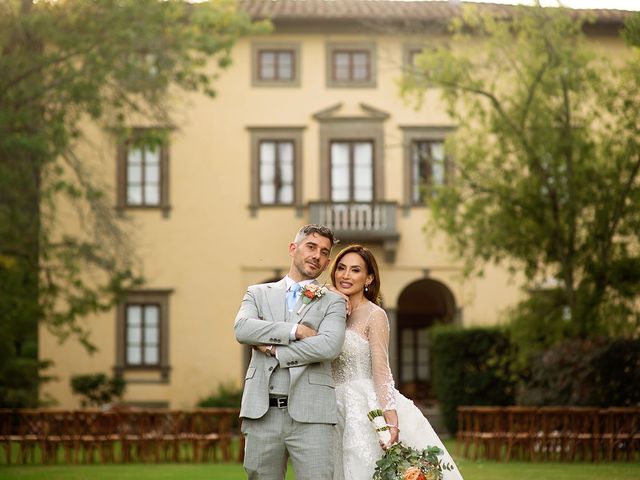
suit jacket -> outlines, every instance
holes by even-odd
[[[296,313],[302,304],[302,295],[290,315],[286,310],[286,283],[284,279],[278,282],[250,286],[245,294],[234,324],[235,335],[238,342],[250,345],[272,344],[277,346],[277,359],[256,350],[252,350],[252,357],[246,373],[240,416],[254,419],[262,417],[268,411],[269,379],[275,367],[288,369],[290,376],[288,409],[291,417],[296,421],[311,423],[337,423],[335,390],[330,361],[340,353],[344,341],[346,312],[346,303],[342,297],[330,291],[306,305],[300,314]],[[294,341],[288,339],[293,326],[292,322],[303,323],[319,332],[316,336]]]

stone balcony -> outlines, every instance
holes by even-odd
[[[326,225],[332,228],[336,236],[342,244],[353,243],[382,244],[384,250],[385,260],[390,263],[394,263],[398,241],[400,236],[397,230],[396,220],[397,202],[324,202],[309,202],[309,222]]]

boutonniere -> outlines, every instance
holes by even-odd
[[[305,307],[314,300],[320,298],[326,294],[328,290],[324,285],[320,286],[316,284],[306,284],[301,290],[302,301],[303,303],[297,312],[299,315]]]

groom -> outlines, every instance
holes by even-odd
[[[292,260],[288,275],[279,282],[249,286],[235,320],[234,328],[237,341],[254,347],[250,364],[246,374],[240,416],[243,420],[242,429],[246,439],[244,466],[250,480],[282,480],[285,476],[288,456],[290,457],[297,480],[330,480],[333,475],[333,424],[337,423],[335,394],[330,361],[340,353],[344,340],[346,309],[345,300],[337,294],[320,288],[315,280],[326,268],[330,261],[330,252],[334,242],[333,232],[327,226],[307,225],[300,229],[289,247],[289,254]]]

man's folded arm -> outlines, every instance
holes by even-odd
[[[253,293],[250,288],[245,294],[239,311],[236,317],[234,325],[234,329],[236,340],[240,343],[248,345],[265,345],[269,344],[278,345],[287,345],[290,341],[290,335],[292,327],[290,323],[266,321],[260,318]]]
[[[327,312],[319,327],[317,335],[302,339],[284,346],[276,346],[277,358],[281,367],[286,368],[329,360],[337,357],[341,350],[344,342],[346,311],[346,302],[341,298],[335,300],[328,308]]]

